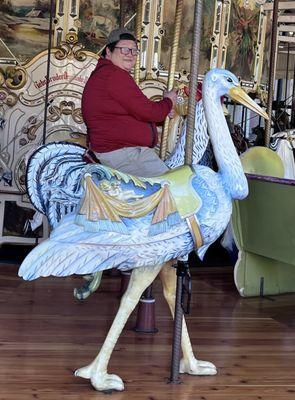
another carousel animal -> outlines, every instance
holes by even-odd
[[[108,363],[117,340],[128,318],[143,292],[159,274],[163,284],[165,297],[173,315],[175,302],[175,288],[176,282],[175,271],[171,266],[171,260],[188,255],[196,246],[193,236],[199,230],[198,254],[202,257],[208,248],[220,235],[226,227],[231,216],[233,199],[242,199],[248,195],[247,181],[229,133],[220,102],[220,96],[228,94],[235,98],[242,96],[248,107],[265,117],[268,116],[240,89],[238,79],[230,72],[219,69],[213,69],[204,77],[203,97],[205,114],[212,143],[219,169],[218,174],[207,167],[199,165],[185,166],[153,179],[142,179],[126,175],[101,165],[91,164],[81,172],[87,191],[77,197],[84,197],[79,210],[63,218],[53,231],[49,239],[38,245],[26,258],[21,265],[19,273],[24,279],[31,280],[43,276],[65,276],[73,274],[86,274],[114,267],[123,270],[133,269],[129,286],[121,301],[120,307],[98,356],[88,365],[75,371],[76,376],[89,379],[96,390],[114,389],[123,391],[124,385],[122,380],[118,375],[108,374]],[[180,372],[195,375],[213,375],[217,372],[215,367],[211,362],[197,360],[194,355],[184,320],[182,344],[183,356],[180,365]],[[123,202],[103,194],[98,185],[104,179],[120,182],[122,188],[145,196],[144,198],[128,202]],[[181,210],[185,197],[190,191],[189,201],[186,206],[193,213],[189,216],[181,216]],[[112,214],[113,218],[103,219],[104,212]],[[95,209],[89,207],[98,195],[98,200],[95,204]],[[98,218],[90,219],[97,212]],[[152,201],[157,205],[153,210]]]

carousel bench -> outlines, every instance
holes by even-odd
[[[295,291],[295,254],[294,250],[295,242],[295,210],[294,206],[295,190],[295,180],[285,179],[272,176],[266,176],[268,169],[264,169],[264,174],[247,174],[249,189],[249,196],[244,200],[235,202],[232,220],[235,237],[240,251],[238,260],[235,266],[235,282],[240,294],[244,296],[273,295]],[[281,170],[276,174],[283,176]],[[273,152],[273,157],[279,157]],[[275,175],[274,170],[271,175]]]

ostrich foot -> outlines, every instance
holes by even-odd
[[[74,291],[74,297],[78,300],[84,300],[97,290],[100,284],[102,276],[102,272],[101,271],[90,275],[86,275],[83,277],[86,281],[86,283],[80,288],[75,288]]]
[[[92,281],[93,279],[93,274],[86,274],[88,275],[83,275],[82,278],[87,281]]]
[[[82,377],[80,378],[90,379],[91,383],[95,390],[102,391],[111,390],[124,391],[124,385],[122,379],[118,376],[114,374],[107,374],[107,372],[93,373],[93,367],[90,363],[90,365],[81,368],[75,371],[75,376]]]
[[[217,372],[215,365],[210,362],[198,360],[194,358],[193,360],[188,360],[182,359],[180,362],[180,373],[186,373],[192,375],[215,375]]]

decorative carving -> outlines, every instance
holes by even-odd
[[[18,98],[15,94],[10,92],[10,91],[3,87],[0,87],[0,110],[2,109],[4,105],[9,106],[7,107],[12,107],[17,103],[18,99]]]
[[[19,72],[16,73],[16,67],[9,66],[5,70],[0,67],[0,129],[3,129],[6,120],[5,117],[5,112],[7,107],[13,107],[17,103],[18,99],[17,95],[13,93],[4,86],[6,86],[10,89],[17,89],[22,87],[26,82],[24,70],[21,68],[18,69]]]
[[[4,82],[5,84],[4,72],[2,68],[0,68],[0,86],[3,86]]]
[[[22,157],[16,166],[15,171],[15,181],[18,188],[21,193],[26,193],[26,164],[25,157]]]
[[[75,108],[75,103],[71,101],[62,101],[59,106],[55,106],[55,105],[50,106],[48,110],[49,114],[48,120],[54,122],[58,121],[64,113],[65,116],[66,115],[71,115],[73,119],[76,123],[81,124],[83,123],[81,108]]]
[[[78,37],[76,33],[75,32],[71,32],[66,35],[66,41],[61,43],[59,47],[55,52],[55,56],[58,60],[62,60],[68,58],[68,59],[72,59],[74,58],[78,61],[85,61],[85,60],[87,56],[85,52],[83,50],[83,45],[79,44],[78,41]]]
[[[22,128],[21,131],[22,134],[26,135],[29,141],[34,141],[36,138],[37,137],[36,132],[41,125],[42,123],[42,121],[38,120],[36,116],[30,116]],[[22,137],[19,142],[20,146],[22,146],[26,144],[26,143]]]
[[[17,66],[8,66],[5,70],[1,68],[0,69],[0,86],[2,86],[6,85],[7,88],[14,90],[18,90],[22,88],[23,88],[27,81],[27,75],[26,71],[23,67]]]
[[[268,90],[266,90],[266,88],[261,85],[259,85],[256,93],[258,98],[261,100],[262,106],[266,106],[267,102],[268,94]]]
[[[18,99],[16,95],[5,88],[0,86],[0,129],[4,129],[5,121],[6,123],[5,112],[7,107],[12,107],[17,103]],[[4,80],[4,76],[0,71],[0,85],[4,83],[5,79]]]
[[[239,6],[253,10],[255,9],[255,7],[263,5],[266,1],[267,0],[238,0],[238,4]]]

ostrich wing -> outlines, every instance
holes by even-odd
[[[102,270],[116,267],[123,270],[162,263],[171,259],[188,254],[194,247],[193,241],[186,224],[183,220],[176,228],[152,237],[149,235],[150,215],[140,219],[136,220],[129,235],[121,234],[117,232],[87,232],[75,223],[75,215],[66,215],[54,230],[49,238],[31,251],[22,264],[19,270],[19,275],[28,281],[43,276],[67,276],[73,274],[85,274],[92,273]]]

